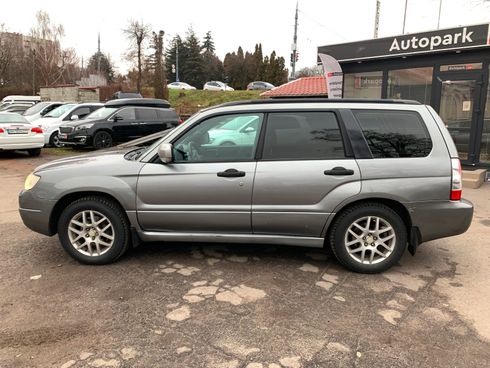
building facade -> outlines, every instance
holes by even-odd
[[[379,98],[416,100],[434,107],[445,122],[456,144],[463,164],[469,166],[490,167],[490,85],[489,81],[490,55],[490,29],[489,24],[476,25],[376,39],[365,41],[318,47],[318,52],[330,55],[338,60],[344,73],[343,94],[344,98]]]

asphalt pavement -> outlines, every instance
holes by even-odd
[[[21,190],[25,176],[36,166],[57,157],[43,155],[35,159],[19,154],[0,154],[0,367],[193,367],[240,368],[355,367],[488,367],[490,363],[490,254],[488,237],[490,233],[490,183],[477,190],[464,189],[464,196],[475,203],[475,216],[470,230],[461,236],[429,242],[420,247],[415,257],[406,253],[399,265],[384,274],[372,275],[354,274],[343,269],[328,251],[292,247],[200,244],[145,244],[132,251],[115,264],[106,266],[84,266],[71,259],[62,249],[56,236],[51,238],[32,232],[23,225],[17,212],[17,194]]]

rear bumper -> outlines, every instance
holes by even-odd
[[[458,235],[466,232],[471,224],[473,213],[473,204],[465,199],[458,201],[442,201],[420,202],[406,204],[411,216],[412,222],[412,226],[417,228],[420,232],[421,242],[424,242],[440,238]]]
[[[19,212],[23,222],[27,227],[36,232],[49,236],[54,235],[55,231],[52,231],[50,224],[50,220],[53,208],[56,202],[51,200],[41,199],[36,196],[30,191],[23,191],[19,195]]]
[[[42,148],[44,145],[44,136],[40,135],[29,137],[6,137],[0,138],[0,150],[16,150],[31,149]]]

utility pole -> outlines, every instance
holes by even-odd
[[[437,29],[441,28],[440,27],[441,10],[442,8],[442,0],[440,0],[439,3],[438,19],[437,25]]]
[[[292,67],[291,75],[291,79],[295,79],[295,73],[297,54],[297,38],[298,18],[298,3],[297,1],[296,7],[295,16],[294,37],[293,37],[291,65]]]
[[[100,40],[100,31],[98,34],[98,44],[97,61],[97,72],[100,76],[101,62],[101,57]]]
[[[375,39],[378,38],[379,21],[380,17],[380,0],[376,0],[376,7],[375,18],[374,33],[374,37]]]
[[[176,44],[176,82],[179,82],[179,50],[179,43],[177,39]]]
[[[33,90],[32,95],[34,96],[36,95],[35,80],[35,59],[36,51],[35,49],[31,49],[32,55],[32,92]]]
[[[404,14],[403,23],[402,34],[405,34],[406,16],[407,14],[407,8],[408,0],[405,0]]]

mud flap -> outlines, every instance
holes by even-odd
[[[408,249],[408,250],[412,256],[415,256],[416,252],[417,249],[421,242],[421,237],[419,229],[416,227],[411,227],[410,230]]]

